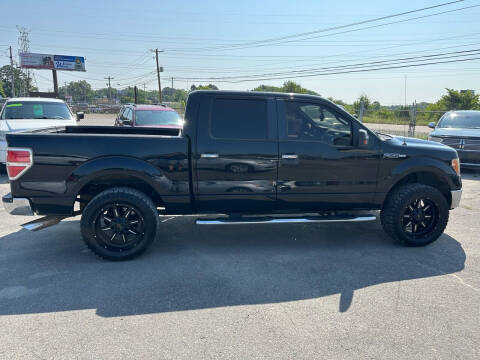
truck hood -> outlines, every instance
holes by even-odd
[[[7,132],[16,132],[26,130],[42,128],[58,126],[64,126],[68,125],[70,126],[78,124],[74,119],[69,120],[65,120],[57,119],[59,120],[51,119],[6,119],[1,121],[1,130]]]
[[[430,136],[445,137],[458,137],[462,138],[473,137],[480,138],[480,129],[475,129],[455,128],[435,128],[430,134]]]
[[[420,139],[398,136],[386,142],[384,149],[385,152],[389,152],[401,154],[408,156],[427,156],[449,160],[458,157],[455,149],[437,142],[424,140]]]

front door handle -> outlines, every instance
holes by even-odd
[[[298,155],[294,154],[283,154],[282,157],[282,159],[298,159]]]
[[[201,153],[201,158],[218,158],[219,156],[219,154],[207,153],[203,153],[202,155]]]

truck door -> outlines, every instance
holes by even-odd
[[[359,208],[366,207],[373,203],[377,182],[377,173],[380,156],[378,139],[371,133],[368,148],[357,146],[357,136],[360,125],[348,116],[343,114],[328,102],[295,100],[277,100],[279,115],[279,150],[280,160],[278,174],[278,207],[282,209],[306,211]]]
[[[195,168],[196,204],[198,210],[229,213],[234,212],[253,212],[273,210],[276,204],[276,185],[278,161],[278,145],[276,109],[274,100],[256,96],[210,95],[204,97],[205,101],[201,102],[198,120],[196,148],[193,155]]]

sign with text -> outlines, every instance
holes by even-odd
[[[53,55],[49,54],[27,53],[20,53],[20,65],[22,68],[41,69],[59,70],[80,71],[85,71],[85,58],[78,56]]]

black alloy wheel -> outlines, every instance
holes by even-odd
[[[432,201],[428,199],[419,198],[410,203],[405,209],[402,220],[402,226],[405,233],[413,237],[422,237],[434,228],[438,220],[438,209],[436,204]]]
[[[120,204],[112,204],[100,210],[95,220],[95,235],[99,241],[104,242],[104,247],[112,251],[122,252],[136,246],[142,241],[145,234],[145,222],[139,210],[133,205],[124,203]]]
[[[104,191],[94,197],[83,207],[81,222],[81,229],[83,238],[87,246],[97,255],[103,258],[114,261],[131,259],[139,255],[148,248],[155,239],[159,223],[158,211],[152,200],[145,194],[135,189],[124,187],[115,187]]]
[[[401,244],[409,246],[424,246],[431,243],[439,238],[445,229],[448,222],[449,214],[449,205],[446,196],[436,188],[425,184],[415,183],[407,183],[393,190],[387,197],[382,208],[380,217],[383,228],[388,235]]]

